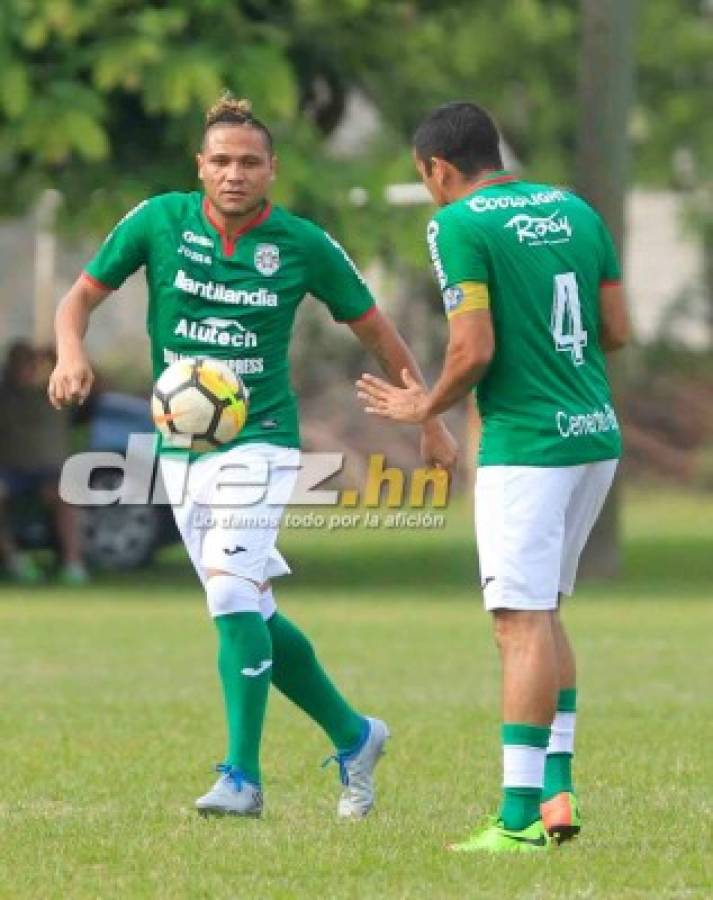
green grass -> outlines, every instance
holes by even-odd
[[[614,584],[585,584],[567,614],[580,657],[582,714],[578,736],[578,777],[586,828],[578,843],[538,858],[456,858],[443,851],[445,841],[462,836],[477,817],[494,809],[499,779],[498,670],[487,621],[472,583],[472,540],[467,512],[452,513],[445,532],[289,532],[284,546],[298,574],[280,592],[283,608],[310,632],[334,676],[359,706],[387,718],[395,735],[379,772],[379,810],[366,822],[340,824],[333,818],[338,787],[336,771],[318,768],[330,749],[321,734],[277,695],[271,699],[263,756],[267,807],[263,821],[201,820],[191,812],[192,800],[212,781],[211,765],[222,753],[221,707],[213,664],[213,635],[196,585],[173,549],[142,577],[105,579],[80,593],[58,588],[0,591],[0,897],[5,898],[402,898],[594,898],[709,897],[713,892],[713,705],[711,499],[633,496],[626,509],[625,575]]]

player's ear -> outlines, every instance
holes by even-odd
[[[198,178],[202,180],[203,178],[202,170],[203,168],[203,156],[201,153],[197,153],[195,159],[196,159],[197,171]]]
[[[449,164],[443,159],[439,157],[431,157],[430,161],[431,165],[431,176],[437,184],[441,185],[448,179],[449,171],[448,173]]]
[[[273,155],[271,158],[271,180],[275,180],[277,176],[279,169],[279,164],[277,155]]]

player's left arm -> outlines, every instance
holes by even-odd
[[[378,308],[373,307],[373,312],[349,324],[352,331],[363,345],[377,361],[392,385],[401,386],[409,383],[406,379],[418,385],[425,391],[426,385],[417,362],[395,326]],[[457,444],[444,423],[435,415],[422,420],[423,430],[421,449],[424,460],[427,464],[443,466],[449,468],[455,463],[457,455]]]
[[[487,308],[462,312],[449,318],[449,340],[442,371],[430,392],[406,370],[403,371],[404,388],[397,387],[371,375],[365,373],[358,382],[359,396],[366,404],[366,412],[403,422],[422,423],[448,409],[468,393],[483,376],[493,356],[495,344],[491,315]]]

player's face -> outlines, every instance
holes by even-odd
[[[263,134],[256,128],[239,125],[211,127],[206,135],[203,151],[197,156],[198,172],[203,183],[206,195],[216,209],[226,216],[243,216],[257,208],[264,199],[275,173],[275,159],[269,151]]]

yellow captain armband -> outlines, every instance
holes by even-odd
[[[478,310],[486,310],[490,308],[490,297],[487,283],[479,282],[463,282],[446,289],[443,293],[443,300],[446,314],[449,319],[457,314]]]

